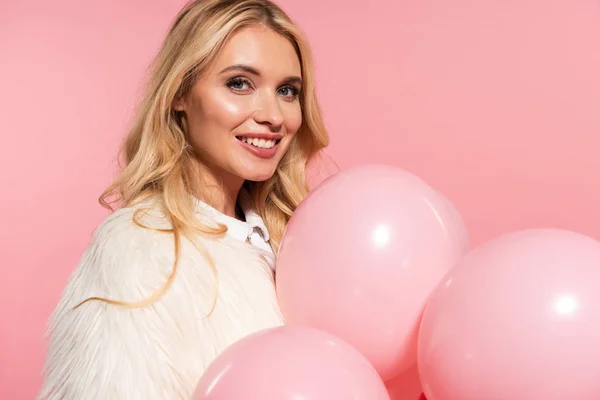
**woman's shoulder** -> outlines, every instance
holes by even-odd
[[[159,202],[155,200],[148,200],[117,209],[99,223],[92,236],[91,244],[99,248],[108,250],[113,254],[124,256],[142,256],[135,251],[141,248],[159,250],[166,246],[172,254],[173,250],[174,233],[171,221]]]
[[[196,325],[183,323],[200,320],[211,308],[215,294],[210,269],[202,267],[202,258],[193,256],[183,251],[177,252],[168,220],[159,208],[148,202],[116,210],[99,224],[88,246],[71,276],[48,323],[47,332],[49,338],[47,362],[45,368],[46,376],[40,399],[71,398],[91,398],[132,399],[153,398],[168,392],[175,398],[187,398],[196,378],[185,374],[190,371],[200,372],[200,361],[188,357],[183,353],[201,341],[196,332]],[[150,302],[144,302],[156,295],[174,273],[175,267],[179,279],[161,296]],[[126,306],[112,305],[98,299],[121,303]],[[141,303],[147,303],[142,307],[134,306]],[[194,341],[185,341],[192,336]]]
[[[176,258],[175,240],[169,220],[155,202],[145,202],[132,206],[124,207],[116,210],[99,223],[70,278],[70,282],[67,288],[73,301],[82,301],[85,296],[117,298],[124,301],[139,301],[141,296],[148,296],[162,285],[172,272]]]
[[[189,398],[200,375],[220,351],[250,332],[280,324],[282,320],[277,305],[272,276],[268,265],[261,260],[250,244],[222,239],[200,241],[206,252],[198,251],[192,242],[183,238],[176,243],[167,217],[158,208],[146,203],[117,210],[100,223],[89,246],[66,287],[48,325],[49,342],[45,369],[46,375],[40,399],[74,398],[122,399]],[[132,304],[145,303],[143,307],[119,306],[96,300],[97,298]],[[161,291],[170,280],[171,284],[165,291]]]
[[[112,239],[122,239],[129,236],[134,237],[154,236],[151,233],[166,232],[172,228],[171,224],[166,215],[162,210],[160,203],[156,201],[147,200],[142,202],[119,208],[114,211],[102,220],[95,229],[92,240],[103,242]]]

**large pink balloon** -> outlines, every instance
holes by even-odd
[[[325,181],[305,199],[292,216],[283,239],[277,263],[277,288],[281,307],[288,324],[305,325],[328,331],[345,340],[363,353],[386,381],[398,375],[416,362],[416,341],[419,322],[427,297],[436,285],[461,257],[464,246],[464,226],[457,226],[459,220],[447,200],[419,178],[396,167],[381,165],[365,165],[340,172]]]
[[[450,219],[449,224],[455,228],[456,239],[459,251],[462,257],[470,250],[470,243],[469,234],[466,225],[462,216],[455,207],[442,193],[438,192],[438,194],[443,200],[445,204],[446,208],[446,212]]]
[[[600,242],[571,231],[536,229],[512,233],[493,240],[467,254],[433,293],[423,317],[419,341],[419,371],[428,400],[479,400],[483,399],[556,400],[600,400]]]
[[[314,400],[350,399],[359,400],[390,400],[385,385],[369,362],[356,350],[340,339],[325,332],[305,327],[290,327],[284,326],[258,332],[248,336],[229,347],[211,364],[201,379],[192,400],[264,400],[268,399],[287,400],[309,399]]]

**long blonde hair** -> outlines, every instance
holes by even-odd
[[[124,167],[119,176],[100,197],[100,204],[112,210],[111,203],[117,202],[124,206],[130,206],[149,198],[159,198],[162,210],[170,221],[172,228],[162,232],[172,233],[175,241],[175,260],[172,272],[162,288],[146,300],[130,303],[94,297],[81,302],[77,307],[90,300],[100,300],[113,304],[133,307],[147,305],[162,295],[173,282],[177,269],[181,236],[191,237],[196,231],[206,235],[224,235],[226,227],[213,228],[202,224],[194,215],[194,202],[191,192],[197,180],[194,174],[194,160],[197,156],[189,144],[181,118],[172,108],[174,101],[185,97],[196,81],[216,57],[232,34],[243,27],[258,24],[269,28],[287,38],[293,45],[300,60],[303,85],[300,96],[303,121],[289,148],[272,177],[264,182],[245,182],[246,187],[257,210],[264,220],[270,235],[270,245],[277,252],[286,226],[292,213],[308,193],[306,178],[306,167],[310,160],[329,144],[329,140],[316,96],[312,56],[307,40],[284,12],[269,0],[196,0],[186,5],[176,18],[151,67],[148,83],[131,129],[121,148]],[[215,272],[214,264],[208,254],[204,252]],[[136,213],[133,220],[141,226]]]

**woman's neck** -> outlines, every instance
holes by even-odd
[[[236,207],[238,196],[245,179],[218,168],[212,168],[199,164],[196,182],[198,183],[193,191],[194,196],[222,213],[231,217],[237,218]]]

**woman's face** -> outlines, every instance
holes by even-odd
[[[190,142],[204,164],[218,177],[228,179],[227,175],[238,177],[242,180],[261,181],[269,179],[274,173],[302,122],[302,114],[299,99],[299,93],[302,86],[300,62],[292,44],[289,40],[265,27],[254,26],[240,29],[229,39],[216,59],[194,85],[186,98],[175,104],[175,109],[185,113]]]

